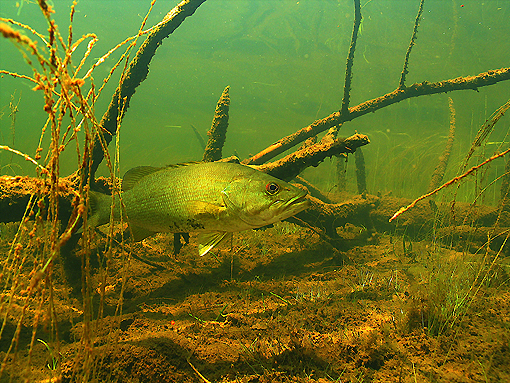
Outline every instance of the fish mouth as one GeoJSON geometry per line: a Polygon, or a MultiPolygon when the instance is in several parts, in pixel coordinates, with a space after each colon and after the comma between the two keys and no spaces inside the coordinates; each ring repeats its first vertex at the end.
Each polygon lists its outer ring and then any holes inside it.
{"type": "Polygon", "coordinates": [[[310,205],[310,201],[306,198],[307,194],[305,193],[296,196],[289,200],[285,205],[285,209],[289,208],[296,212],[307,209],[310,205]]]}

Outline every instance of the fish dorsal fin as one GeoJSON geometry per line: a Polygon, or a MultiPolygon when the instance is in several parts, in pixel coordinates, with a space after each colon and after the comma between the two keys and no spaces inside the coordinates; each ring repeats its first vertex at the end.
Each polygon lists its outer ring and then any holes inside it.
{"type": "Polygon", "coordinates": [[[131,189],[143,178],[148,175],[156,172],[164,168],[157,167],[144,166],[140,166],[131,169],[125,173],[122,182],[122,191],[127,191],[131,189]]]}
{"type": "Polygon", "coordinates": [[[199,164],[204,163],[201,161],[191,161],[187,162],[174,164],[166,165],[165,168],[175,168],[182,167],[199,164]]]}
{"type": "Polygon", "coordinates": [[[159,171],[165,169],[182,167],[197,164],[201,162],[187,162],[178,164],[168,165],[163,167],[141,166],[133,168],[127,171],[124,176],[122,182],[122,191],[127,191],[131,189],[143,178],[148,175],[159,171]]]}

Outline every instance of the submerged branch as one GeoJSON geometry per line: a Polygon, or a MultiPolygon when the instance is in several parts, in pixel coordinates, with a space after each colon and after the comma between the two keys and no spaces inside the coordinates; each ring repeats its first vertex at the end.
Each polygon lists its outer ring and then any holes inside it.
{"type": "Polygon", "coordinates": [[[350,100],[350,94],[352,78],[352,69],[358,33],[362,17],[361,12],[360,0],[354,0],[355,8],[355,14],[353,30],[352,34],[350,47],[347,60],[346,66],[344,86],[344,92],[341,109],[340,110],[341,114],[344,115],[348,113],[349,104],[350,100]]]}
{"type": "Polygon", "coordinates": [[[419,24],[420,20],[423,10],[424,0],[421,0],[418,13],[416,17],[412,36],[408,48],[406,52],[403,68],[400,79],[398,89],[402,89],[405,88],[405,83],[406,75],[409,73],[408,70],[409,59],[412,48],[414,46],[417,34],[419,24]]]}
{"type": "MultiPolygon", "coordinates": [[[[111,142],[112,138],[116,133],[119,122],[119,111],[125,114],[131,99],[137,88],[145,79],[148,75],[150,62],[155,54],[156,50],[161,44],[164,39],[174,32],[187,17],[192,15],[196,10],[205,0],[183,0],[169,12],[159,24],[153,29],[139,49],[135,57],[130,64],[128,69],[121,81],[112,98],[110,105],[101,120],[100,125],[103,129],[104,133],[104,140],[107,145],[111,142]]],[[[91,172],[92,180],[96,170],[104,156],[103,148],[97,139],[93,148],[91,172]]]]}
{"type": "Polygon", "coordinates": [[[434,190],[440,186],[444,176],[447,167],[453,144],[455,136],[456,122],[454,105],[453,104],[453,100],[449,97],[450,125],[449,133],[445,147],[443,153],[439,159],[438,163],[432,175],[428,190],[429,193],[434,190]]]}
{"type": "Polygon", "coordinates": [[[355,160],[356,176],[358,192],[360,194],[364,193],[367,191],[366,184],[366,179],[365,162],[363,153],[361,149],[361,148],[355,152],[355,160]]]}
{"type": "Polygon", "coordinates": [[[220,160],[222,157],[222,149],[226,138],[226,134],[229,122],[229,108],[230,104],[229,89],[228,85],[224,90],[217,104],[211,127],[207,134],[209,138],[203,154],[203,161],[208,162],[220,160]]]}
{"type": "Polygon", "coordinates": [[[478,88],[495,84],[510,79],[510,68],[507,67],[482,73],[476,76],[460,77],[443,81],[430,83],[426,81],[409,86],[402,89],[397,89],[392,92],[371,100],[366,101],[356,106],[349,108],[349,113],[343,115],[339,112],[335,112],[323,119],[317,120],[310,125],[290,135],[283,138],[257,154],[243,161],[244,164],[262,164],[310,137],[318,134],[338,124],[349,121],[364,115],[378,110],[406,99],[420,96],[460,90],[478,90],[478,88]]]}
{"type": "Polygon", "coordinates": [[[306,168],[310,166],[318,166],[325,158],[342,153],[351,153],[355,152],[357,148],[366,145],[370,142],[366,135],[357,134],[345,139],[334,139],[323,141],[317,143],[303,148],[277,161],[256,167],[257,169],[273,176],[287,181],[294,178],[306,168]]]}
{"type": "Polygon", "coordinates": [[[439,187],[432,191],[428,193],[423,195],[416,199],[409,205],[401,208],[390,218],[390,222],[399,216],[403,213],[414,207],[418,202],[435,194],[444,188],[449,186],[459,181],[468,176],[472,173],[477,171],[484,166],[492,161],[509,153],[510,152],[510,148],[500,153],[496,154],[486,160],[480,164],[469,169],[468,171],[461,175],[453,178],[439,187]]]}

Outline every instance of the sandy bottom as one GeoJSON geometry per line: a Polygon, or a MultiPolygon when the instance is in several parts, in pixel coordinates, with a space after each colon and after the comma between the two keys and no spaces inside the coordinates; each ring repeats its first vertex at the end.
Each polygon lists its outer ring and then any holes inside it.
{"type": "MultiPolygon", "coordinates": [[[[413,243],[401,236],[381,235],[363,236],[363,241],[355,241],[364,228],[347,226],[340,234],[348,239],[344,252],[334,248],[312,231],[282,222],[273,228],[241,233],[235,237],[233,246],[222,246],[214,255],[198,256],[194,235],[178,256],[171,255],[173,236],[160,234],[136,244],[116,247],[107,263],[109,270],[106,280],[103,319],[84,326],[82,304],[64,285],[55,283],[55,307],[59,317],[60,353],[36,340],[31,360],[32,368],[26,369],[28,353],[24,350],[31,335],[29,324],[21,331],[19,351],[15,360],[9,359],[3,380],[23,381],[75,381],[85,375],[88,381],[141,382],[476,382],[510,382],[510,258],[481,251],[475,254],[442,248],[425,241],[413,243]],[[123,255],[130,253],[127,283],[123,284],[123,255]],[[122,288],[124,299],[121,312],[115,313],[122,288]],[[84,330],[89,333],[90,343],[81,341],[84,330]]],[[[99,309],[99,268],[93,268],[91,283],[95,318],[99,309]]],[[[42,325],[37,338],[48,337],[51,329],[42,325]]],[[[7,343],[2,340],[2,359],[7,343]]],[[[3,338],[10,333],[7,325],[3,338]]]]}

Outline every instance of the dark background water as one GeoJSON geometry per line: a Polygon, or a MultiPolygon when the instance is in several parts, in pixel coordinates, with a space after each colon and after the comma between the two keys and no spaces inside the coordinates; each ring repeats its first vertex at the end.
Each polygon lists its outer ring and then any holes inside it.
{"type": "MultiPolygon", "coordinates": [[[[280,138],[338,110],[342,99],[345,63],[351,36],[354,12],[352,1],[274,1],[208,0],[159,47],[152,62],[147,80],[138,88],[123,122],[120,134],[120,174],[137,165],[160,165],[201,159],[202,151],[190,127],[194,125],[204,136],[210,125],[216,103],[225,86],[230,85],[230,125],[223,156],[237,153],[243,157],[256,153],[280,138]]],[[[448,96],[452,97],[456,109],[457,133],[448,176],[456,174],[478,129],[493,112],[510,98],[510,83],[505,82],[477,91],[464,91],[410,99],[345,124],[339,133],[343,137],[357,132],[367,134],[372,142],[364,149],[367,165],[368,188],[370,193],[392,191],[397,195],[414,197],[426,192],[431,174],[442,151],[449,127],[448,96]]],[[[412,52],[407,83],[443,80],[510,66],[510,1],[432,1],[428,0],[425,6],[416,44],[412,52]]],[[[363,19],[355,57],[351,106],[392,91],[397,87],[419,4],[419,0],[362,0],[363,19]]],[[[150,5],[150,1],[83,1],[78,2],[73,25],[74,41],[86,33],[95,33],[99,39],[81,73],[82,77],[93,63],[115,45],[136,33],[150,5]]],[[[4,75],[0,80],[0,141],[33,156],[45,121],[42,97],[29,82],[4,75]],[[9,104],[12,94],[19,103],[13,143],[9,104]]],[[[0,16],[26,23],[45,34],[47,26],[36,4],[24,2],[21,12],[17,1],[0,0],[0,16]]],[[[33,73],[11,42],[1,38],[0,43],[0,68],[28,75],[33,73]]],[[[326,160],[319,168],[306,170],[305,176],[326,190],[332,190],[336,182],[334,160],[326,160]]],[[[1,174],[35,174],[33,165],[6,152],[0,152],[1,174]]],[[[473,164],[492,154],[506,138],[510,124],[508,116],[499,121],[487,145],[473,164]]],[[[70,1],[54,0],[57,22],[63,35],[67,37],[70,1]]],[[[157,1],[146,25],[157,24],[177,1],[157,1]]],[[[97,88],[125,48],[121,48],[93,72],[97,88]]],[[[114,89],[118,74],[104,90],[95,107],[98,120],[106,109],[114,89]]],[[[61,172],[66,176],[77,167],[72,143],[62,161],[61,172]]],[[[504,159],[499,159],[487,171],[486,184],[504,172],[504,159]]],[[[84,53],[89,39],[77,49],[72,61],[76,66],[84,53]]],[[[496,201],[499,183],[495,183],[486,199],[488,203],[496,201]]],[[[473,198],[476,189],[467,184],[462,191],[466,199],[473,198]]],[[[349,159],[350,190],[355,191],[352,171],[354,160],[349,159]]],[[[46,132],[44,150],[48,149],[48,136],[46,132]]]]}

